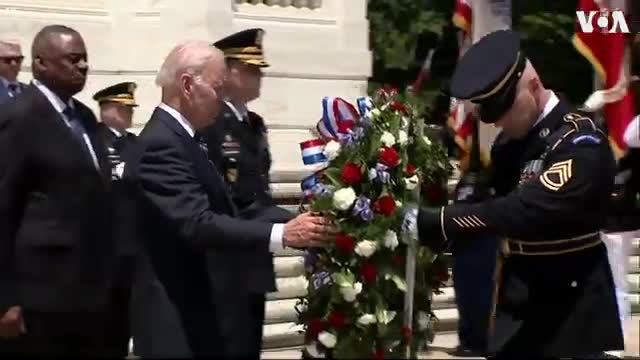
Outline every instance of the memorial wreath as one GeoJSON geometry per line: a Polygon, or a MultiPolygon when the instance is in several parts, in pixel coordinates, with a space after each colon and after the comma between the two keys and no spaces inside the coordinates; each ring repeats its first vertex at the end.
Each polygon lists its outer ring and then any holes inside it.
{"type": "Polygon", "coordinates": [[[414,97],[389,88],[380,88],[372,98],[365,97],[357,99],[357,108],[342,98],[323,98],[323,115],[317,127],[320,138],[301,143],[303,160],[306,165],[317,164],[323,168],[303,180],[304,206],[307,210],[323,213],[335,221],[340,233],[328,248],[308,250],[305,256],[306,277],[308,281],[307,294],[297,303],[298,320],[305,332],[304,357],[351,358],[404,358],[424,349],[434,336],[434,324],[437,320],[431,308],[431,301],[448,279],[448,268],[444,259],[417,245],[417,239],[403,230],[404,208],[421,205],[438,206],[447,203],[447,181],[451,171],[446,150],[431,130],[435,127],[425,123],[414,97]]]}

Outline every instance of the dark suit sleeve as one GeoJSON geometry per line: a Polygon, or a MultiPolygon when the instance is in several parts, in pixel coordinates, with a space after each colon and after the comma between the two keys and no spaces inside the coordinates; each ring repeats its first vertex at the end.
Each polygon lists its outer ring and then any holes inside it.
{"type": "Polygon", "coordinates": [[[448,206],[436,211],[424,209],[419,213],[418,224],[419,233],[423,242],[435,241],[435,247],[439,249],[441,244],[454,239],[471,239],[483,234],[500,235],[525,241],[537,236],[538,240],[552,237],[564,229],[597,227],[612,188],[615,171],[613,157],[605,145],[580,144],[566,146],[550,154],[545,168],[539,176],[528,181],[506,196],[478,204],[448,206]]]}
{"type": "Polygon", "coordinates": [[[211,210],[215,208],[215,204],[210,204],[207,194],[194,173],[187,156],[174,146],[162,144],[151,144],[146,146],[140,161],[138,171],[138,180],[145,198],[169,221],[176,227],[181,238],[187,239],[194,247],[203,248],[231,248],[269,252],[270,235],[273,224],[237,219],[226,215],[218,214],[211,210]]]}
{"type": "Polygon", "coordinates": [[[18,304],[17,291],[17,278],[14,260],[16,233],[19,225],[25,191],[24,186],[27,179],[25,169],[26,143],[19,127],[21,121],[15,121],[14,115],[0,115],[0,163],[0,313],[4,313],[7,308],[18,304]]]}

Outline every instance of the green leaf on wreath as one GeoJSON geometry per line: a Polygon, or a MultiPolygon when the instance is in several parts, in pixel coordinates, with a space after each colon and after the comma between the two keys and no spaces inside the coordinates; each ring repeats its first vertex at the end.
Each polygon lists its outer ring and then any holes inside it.
{"type": "Polygon", "coordinates": [[[346,287],[351,286],[354,284],[355,280],[354,274],[350,272],[343,272],[345,271],[335,274],[335,282],[338,286],[342,287],[346,287]]]}
{"type": "Polygon", "coordinates": [[[391,279],[395,284],[400,291],[406,292],[407,288],[407,286],[406,281],[399,276],[395,274],[393,275],[391,275],[391,279]]]}
{"type": "Polygon", "coordinates": [[[343,185],[341,181],[340,182],[341,173],[341,169],[333,167],[329,168],[324,171],[324,175],[329,179],[334,186],[341,186],[343,185]]]}

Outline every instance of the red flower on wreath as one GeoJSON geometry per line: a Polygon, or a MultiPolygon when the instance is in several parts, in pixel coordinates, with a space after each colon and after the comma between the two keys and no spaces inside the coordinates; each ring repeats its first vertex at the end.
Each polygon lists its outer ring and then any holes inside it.
{"type": "Polygon", "coordinates": [[[376,94],[380,97],[385,101],[393,97],[397,96],[399,90],[389,85],[385,85],[385,86],[378,89],[377,88],[376,94]]]}
{"type": "Polygon", "coordinates": [[[360,270],[362,279],[366,283],[370,283],[375,282],[375,281],[377,277],[377,268],[375,264],[370,262],[363,265],[360,270]]]}
{"type": "Polygon", "coordinates": [[[436,280],[441,282],[445,282],[448,281],[450,276],[448,270],[444,269],[442,270],[437,272],[436,275],[436,280]]]}
{"type": "Polygon", "coordinates": [[[391,108],[394,110],[404,114],[406,114],[406,106],[404,103],[397,101],[393,101],[391,104],[391,108]]]}
{"type": "Polygon", "coordinates": [[[331,326],[337,330],[343,329],[346,324],[346,320],[345,316],[341,311],[335,310],[330,313],[328,317],[328,321],[331,326]]]}
{"type": "Polygon", "coordinates": [[[412,329],[409,327],[405,325],[401,327],[403,328],[402,329],[404,337],[407,343],[411,341],[412,335],[412,329]]]}
{"type": "Polygon", "coordinates": [[[356,164],[352,162],[347,162],[343,167],[341,173],[341,181],[348,185],[352,185],[360,182],[362,177],[362,173],[360,167],[356,164]]]}
{"type": "Polygon", "coordinates": [[[392,259],[392,263],[397,266],[402,266],[404,263],[404,256],[400,255],[394,255],[392,259]]]}
{"type": "Polygon", "coordinates": [[[390,216],[394,213],[396,209],[396,205],[395,201],[392,196],[386,195],[377,199],[374,204],[373,208],[375,212],[386,216],[390,216]]]}
{"type": "Polygon", "coordinates": [[[379,162],[391,168],[395,167],[395,166],[399,165],[400,161],[400,156],[394,148],[390,147],[383,147],[379,153],[379,162]]]}
{"type": "Polygon", "coordinates": [[[311,319],[308,324],[308,328],[307,331],[308,335],[312,338],[316,338],[319,333],[325,330],[325,324],[319,319],[311,319]]]}
{"type": "Polygon", "coordinates": [[[343,234],[339,234],[336,238],[336,247],[346,254],[350,254],[354,251],[356,244],[356,239],[353,237],[349,235],[343,234]]]}
{"type": "Polygon", "coordinates": [[[409,163],[406,168],[406,173],[408,176],[412,176],[416,174],[417,169],[413,164],[409,163]]]}

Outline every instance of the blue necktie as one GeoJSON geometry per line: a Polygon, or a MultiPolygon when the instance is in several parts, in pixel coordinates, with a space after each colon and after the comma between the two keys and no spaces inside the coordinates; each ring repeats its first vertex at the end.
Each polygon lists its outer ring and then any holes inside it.
{"type": "Polygon", "coordinates": [[[96,166],[92,153],[92,149],[89,148],[89,145],[85,139],[85,135],[87,139],[88,137],[86,130],[81,120],[78,116],[74,108],[67,106],[63,112],[67,119],[70,128],[74,137],[79,141],[82,146],[92,162],[96,166]]]}

